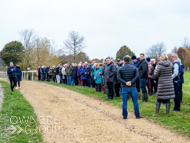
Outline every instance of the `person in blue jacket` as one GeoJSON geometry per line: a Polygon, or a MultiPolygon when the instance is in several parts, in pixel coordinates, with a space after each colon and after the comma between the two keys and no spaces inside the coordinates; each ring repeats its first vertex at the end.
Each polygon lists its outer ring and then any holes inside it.
{"type": "Polygon", "coordinates": [[[90,87],[91,87],[91,80],[90,82],[91,76],[91,69],[90,64],[87,64],[87,86],[90,87]]]}
{"type": "Polygon", "coordinates": [[[16,87],[17,85],[16,89],[20,89],[20,82],[22,79],[22,73],[19,63],[16,63],[16,87]]]}
{"type": "Polygon", "coordinates": [[[180,101],[182,103],[183,92],[183,88],[182,84],[184,83],[184,75],[183,77],[184,73],[184,66],[181,62],[180,75],[179,87],[179,91],[180,101]]]}
{"type": "Polygon", "coordinates": [[[10,82],[11,90],[13,91],[14,88],[16,84],[15,80],[16,76],[16,69],[13,64],[13,62],[10,62],[10,66],[8,67],[7,72],[10,82]]]}
{"type": "Polygon", "coordinates": [[[96,64],[96,68],[94,70],[94,76],[95,84],[96,84],[98,88],[98,92],[101,92],[102,76],[101,77],[102,71],[102,70],[99,65],[100,64],[96,64]]]}
{"type": "Polygon", "coordinates": [[[80,70],[81,77],[83,82],[83,86],[87,86],[87,70],[83,62],[82,65],[82,66],[80,70]]]}

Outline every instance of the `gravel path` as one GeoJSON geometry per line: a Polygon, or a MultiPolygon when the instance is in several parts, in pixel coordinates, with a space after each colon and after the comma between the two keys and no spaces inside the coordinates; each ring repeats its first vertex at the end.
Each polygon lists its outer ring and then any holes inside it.
{"type": "Polygon", "coordinates": [[[162,143],[166,142],[171,143],[185,143],[190,142],[189,138],[183,137],[183,136],[166,129],[145,119],[135,119],[134,113],[129,113],[128,119],[123,121],[121,114],[121,109],[112,106],[108,103],[103,102],[97,99],[80,94],[63,88],[46,84],[29,81],[22,81],[22,88],[21,92],[24,96],[30,103],[33,107],[38,118],[38,119],[42,125],[40,130],[43,130],[43,137],[45,142],[52,143],[117,143],[142,143],[157,142],[162,143]],[[54,129],[53,131],[50,129],[54,129]]]}

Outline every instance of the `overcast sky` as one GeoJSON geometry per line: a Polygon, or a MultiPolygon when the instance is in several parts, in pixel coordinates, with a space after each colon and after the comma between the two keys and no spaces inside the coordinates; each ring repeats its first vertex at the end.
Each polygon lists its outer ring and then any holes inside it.
{"type": "Polygon", "coordinates": [[[69,32],[73,31],[73,30],[78,32],[85,37],[86,48],[84,50],[90,58],[104,58],[108,56],[114,57],[121,46],[126,45],[134,52],[138,55],[153,44],[160,42],[164,42],[169,53],[174,46],[181,46],[185,36],[186,37],[190,38],[190,0],[92,0],[17,0],[0,0],[0,51],[4,46],[5,44],[14,40],[19,40],[20,38],[18,32],[25,29],[32,29],[36,31],[39,36],[46,37],[55,41],[58,45],[57,49],[59,49],[64,41],[68,36],[69,32]]]}

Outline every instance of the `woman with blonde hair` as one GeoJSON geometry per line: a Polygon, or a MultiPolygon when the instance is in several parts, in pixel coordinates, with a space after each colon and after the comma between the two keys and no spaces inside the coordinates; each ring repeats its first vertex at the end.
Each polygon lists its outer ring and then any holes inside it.
{"type": "Polygon", "coordinates": [[[161,59],[161,60],[156,67],[155,71],[154,72],[154,76],[158,78],[158,85],[157,96],[156,109],[156,113],[152,116],[158,116],[159,111],[161,103],[165,103],[166,105],[166,115],[169,116],[170,108],[170,99],[174,99],[175,97],[173,81],[172,76],[173,67],[172,63],[168,60],[168,56],[164,54],[160,57],[161,59]]]}

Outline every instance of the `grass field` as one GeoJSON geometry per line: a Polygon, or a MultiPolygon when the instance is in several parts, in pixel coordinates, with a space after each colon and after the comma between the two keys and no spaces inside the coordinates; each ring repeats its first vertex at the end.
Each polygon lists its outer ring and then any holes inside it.
{"type": "Polygon", "coordinates": [[[2,81],[0,81],[0,83],[2,86],[4,93],[4,101],[1,108],[0,115],[0,142],[3,143],[39,143],[43,142],[42,137],[42,132],[38,130],[39,124],[37,120],[37,118],[32,107],[29,103],[23,96],[20,92],[20,91],[15,89],[13,93],[10,88],[9,83],[2,81]],[[12,129],[9,127],[13,126],[17,129],[16,130],[13,134],[13,127],[12,129]],[[24,130],[19,129],[18,125],[19,126],[24,130]],[[20,133],[18,132],[21,131],[20,133]]]}
{"type": "MultiPolygon", "coordinates": [[[[169,129],[182,134],[190,137],[190,72],[186,72],[184,75],[185,82],[183,85],[183,91],[184,93],[183,98],[183,102],[181,105],[181,112],[170,112],[170,117],[165,116],[166,110],[166,105],[162,103],[160,110],[159,115],[160,116],[156,117],[151,116],[155,113],[156,97],[157,96],[149,96],[149,102],[145,103],[141,102],[139,102],[139,106],[141,115],[145,118],[161,125],[169,129]]],[[[111,100],[106,99],[106,95],[101,92],[101,93],[96,92],[94,88],[83,87],[79,86],[70,86],[62,84],[58,84],[53,82],[44,82],[46,83],[57,86],[63,87],[82,94],[94,97],[98,97],[101,101],[102,100],[112,103],[112,105],[116,106],[120,108],[122,107],[122,98],[115,98],[111,100]]],[[[133,112],[133,104],[131,98],[128,102],[128,109],[133,112]]],[[[171,110],[173,109],[174,103],[172,99],[171,102],[171,110]]]]}

